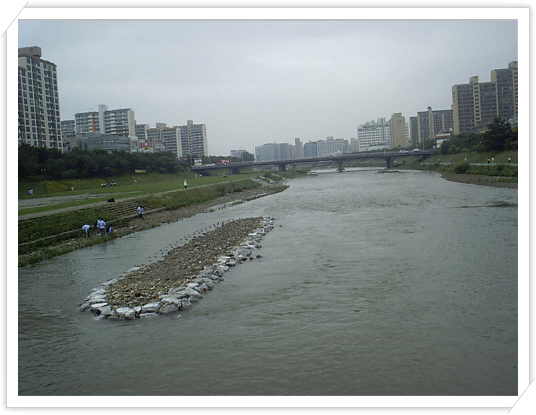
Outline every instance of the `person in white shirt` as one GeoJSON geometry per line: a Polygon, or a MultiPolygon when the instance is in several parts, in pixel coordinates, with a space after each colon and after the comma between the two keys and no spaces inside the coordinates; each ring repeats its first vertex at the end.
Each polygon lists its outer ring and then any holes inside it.
{"type": "Polygon", "coordinates": [[[84,224],[82,227],[82,231],[84,232],[85,236],[85,237],[89,237],[89,231],[91,227],[89,224],[84,224]]]}

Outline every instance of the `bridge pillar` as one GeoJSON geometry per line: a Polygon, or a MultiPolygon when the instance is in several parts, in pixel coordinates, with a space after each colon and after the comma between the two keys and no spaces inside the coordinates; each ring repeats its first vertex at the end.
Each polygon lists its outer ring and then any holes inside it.
{"type": "Polygon", "coordinates": [[[281,164],[279,164],[279,171],[286,171],[287,169],[287,165],[283,163],[281,164]]]}
{"type": "Polygon", "coordinates": [[[393,158],[391,157],[386,157],[386,167],[387,169],[391,169],[393,164],[393,158]]]}
{"type": "Polygon", "coordinates": [[[337,162],[337,170],[338,172],[342,172],[344,171],[344,167],[343,162],[344,161],[340,160],[338,161],[337,162]]]}

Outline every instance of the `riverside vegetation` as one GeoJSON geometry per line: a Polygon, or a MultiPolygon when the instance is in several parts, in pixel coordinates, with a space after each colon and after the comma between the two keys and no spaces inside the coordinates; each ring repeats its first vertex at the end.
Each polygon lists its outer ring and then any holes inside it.
{"type": "Polygon", "coordinates": [[[284,190],[288,187],[280,182],[285,178],[303,173],[290,171],[280,174],[268,172],[259,174],[259,180],[251,175],[245,179],[213,184],[185,191],[179,190],[158,195],[151,195],[131,201],[118,202],[110,204],[47,215],[19,222],[19,266],[28,265],[81,248],[104,242],[134,232],[178,220],[182,217],[188,217],[218,204],[248,200],[284,190]],[[85,223],[93,224],[98,217],[102,217],[114,226],[114,233],[105,236],[93,235],[88,238],[83,237],[80,227],[85,223]],[[144,221],[135,216],[135,206],[139,203],[143,204],[148,214],[144,221]]]}

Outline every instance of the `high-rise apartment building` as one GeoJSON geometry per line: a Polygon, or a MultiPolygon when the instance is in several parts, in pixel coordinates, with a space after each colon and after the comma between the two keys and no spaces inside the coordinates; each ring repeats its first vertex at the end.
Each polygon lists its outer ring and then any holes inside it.
{"type": "MultiPolygon", "coordinates": [[[[175,154],[178,159],[183,156],[180,135],[180,128],[176,126],[167,126],[167,124],[158,122],[154,128],[149,128],[144,124],[143,132],[145,136],[144,141],[140,145],[143,152],[170,152],[175,154]]],[[[142,129],[140,126],[140,132],[142,129]]]]}
{"type": "Polygon", "coordinates": [[[134,111],[129,108],[109,110],[105,105],[100,104],[97,111],[78,113],[75,114],[75,122],[77,135],[84,135],[94,133],[98,133],[111,135],[128,136],[136,136],[134,111]]]}
{"type": "Polygon", "coordinates": [[[258,161],[275,161],[282,160],[281,155],[280,148],[280,144],[276,143],[269,143],[259,146],[255,146],[255,159],[258,161]]]}
{"type": "Polygon", "coordinates": [[[384,149],[392,147],[390,127],[388,122],[386,122],[385,118],[380,118],[376,121],[370,121],[362,125],[357,128],[357,137],[359,145],[359,151],[364,151],[384,149]]]}
{"type": "Polygon", "coordinates": [[[418,119],[415,115],[414,117],[410,117],[410,138],[411,144],[413,147],[417,146],[419,141],[418,138],[418,119]]]}
{"type": "Polygon", "coordinates": [[[19,116],[18,131],[18,142],[36,146],[63,150],[61,131],[56,64],[41,58],[41,48],[35,47],[18,48],[18,112],[19,116]]]}
{"type": "Polygon", "coordinates": [[[408,128],[404,116],[400,113],[395,113],[391,115],[390,123],[391,139],[393,147],[405,147],[409,145],[408,128]]]}
{"type": "Polygon", "coordinates": [[[135,134],[138,139],[141,142],[145,142],[147,138],[147,136],[146,132],[149,127],[148,128],[148,124],[135,124],[135,134]]]}
{"type": "Polygon", "coordinates": [[[76,135],[75,126],[75,121],[73,120],[64,120],[60,122],[61,126],[62,141],[65,141],[66,138],[75,136],[76,135]]]}
{"type": "Polygon", "coordinates": [[[165,147],[163,141],[161,130],[161,128],[156,127],[152,128],[146,128],[146,140],[145,151],[154,152],[161,152],[165,151],[165,147]]]}
{"type": "Polygon", "coordinates": [[[490,72],[490,82],[479,82],[479,76],[472,76],[467,84],[459,84],[452,87],[453,130],[455,134],[459,134],[483,130],[497,118],[517,124],[517,95],[518,91],[517,70],[517,61],[509,63],[508,68],[495,69],[490,72]]]}
{"type": "Polygon", "coordinates": [[[180,134],[180,130],[178,126],[166,127],[165,126],[160,128],[161,134],[161,141],[164,147],[164,151],[174,153],[179,160],[182,156],[182,148],[180,134]]]}
{"type": "Polygon", "coordinates": [[[418,112],[417,115],[417,139],[418,143],[422,143],[426,140],[434,139],[436,135],[450,132],[453,127],[453,114],[452,110],[434,110],[429,106],[426,111],[418,112]]]}
{"type": "Polygon", "coordinates": [[[208,156],[208,150],[206,128],[205,124],[194,124],[192,120],[188,120],[186,125],[180,126],[179,125],[182,151],[183,156],[188,156],[199,157],[208,156]]]}
{"type": "Polygon", "coordinates": [[[300,139],[296,137],[295,140],[294,150],[295,158],[297,159],[304,158],[304,146],[300,139]]]}
{"type": "Polygon", "coordinates": [[[304,144],[304,158],[313,158],[318,157],[318,146],[317,142],[308,142],[304,144]]]}

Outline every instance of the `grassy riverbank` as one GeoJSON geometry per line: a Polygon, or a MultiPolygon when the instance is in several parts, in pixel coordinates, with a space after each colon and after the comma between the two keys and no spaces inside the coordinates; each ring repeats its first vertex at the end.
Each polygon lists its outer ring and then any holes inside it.
{"type": "Polygon", "coordinates": [[[84,247],[106,242],[114,238],[176,220],[181,217],[191,216],[214,204],[224,203],[235,200],[252,198],[261,193],[272,193],[284,190],[288,187],[284,185],[263,186],[260,182],[249,179],[239,181],[220,183],[209,186],[167,193],[157,196],[153,196],[138,200],[145,206],[148,213],[155,212],[146,216],[144,220],[136,218],[134,210],[134,205],[130,206],[128,202],[111,204],[96,208],[88,208],[50,215],[19,222],[19,267],[34,263],[84,247]],[[80,227],[84,223],[94,224],[97,217],[103,217],[108,223],[112,223],[115,229],[111,236],[103,236],[93,235],[88,238],[83,237],[80,227]]]}
{"type": "Polygon", "coordinates": [[[437,171],[447,180],[488,186],[501,187],[517,188],[517,152],[511,151],[506,151],[499,153],[471,152],[445,155],[435,155],[429,158],[423,160],[416,157],[398,160],[395,165],[396,168],[437,171]],[[493,157],[495,162],[489,164],[486,162],[493,157]],[[473,165],[475,164],[485,164],[483,165],[473,165]]]}

